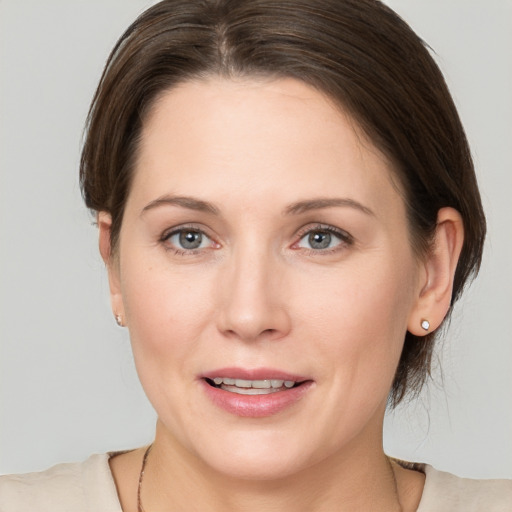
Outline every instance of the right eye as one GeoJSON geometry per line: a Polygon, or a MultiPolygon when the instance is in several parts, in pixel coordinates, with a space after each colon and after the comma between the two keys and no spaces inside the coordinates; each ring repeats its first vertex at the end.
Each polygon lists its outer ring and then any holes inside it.
{"type": "Polygon", "coordinates": [[[162,237],[162,241],[169,245],[173,249],[180,253],[191,252],[214,246],[214,242],[202,231],[194,228],[178,228],[166,234],[162,237]]]}

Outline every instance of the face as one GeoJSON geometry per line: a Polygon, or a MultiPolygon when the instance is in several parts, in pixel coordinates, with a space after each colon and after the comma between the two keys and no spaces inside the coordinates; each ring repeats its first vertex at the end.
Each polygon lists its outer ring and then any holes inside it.
{"type": "Polygon", "coordinates": [[[162,95],[145,123],[133,182],[120,232],[119,257],[110,270],[113,300],[129,328],[138,373],[147,394],[159,416],[158,438],[179,448],[179,452],[225,474],[257,478],[284,476],[319,463],[334,464],[350,453],[380,447],[383,414],[407,328],[418,297],[420,267],[410,245],[404,204],[392,180],[392,169],[383,156],[369,143],[353,121],[314,89],[294,80],[262,81],[212,79],[208,81],[186,83],[162,95]]]}

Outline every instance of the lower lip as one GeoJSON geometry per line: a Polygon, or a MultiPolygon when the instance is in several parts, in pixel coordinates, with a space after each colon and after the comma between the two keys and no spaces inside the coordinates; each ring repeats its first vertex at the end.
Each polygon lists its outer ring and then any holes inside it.
{"type": "Polygon", "coordinates": [[[290,407],[298,402],[311,389],[313,382],[308,381],[296,387],[282,391],[261,395],[245,395],[227,391],[212,386],[202,379],[203,388],[210,400],[217,406],[231,414],[241,417],[245,417],[258,418],[272,416],[290,407]]]}

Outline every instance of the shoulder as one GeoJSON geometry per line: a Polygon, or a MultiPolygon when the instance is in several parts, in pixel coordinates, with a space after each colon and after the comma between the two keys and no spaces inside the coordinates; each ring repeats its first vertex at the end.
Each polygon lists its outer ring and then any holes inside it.
{"type": "Polygon", "coordinates": [[[0,477],[0,512],[26,512],[30,511],[47,512],[62,512],[66,511],[83,512],[121,512],[116,490],[108,462],[109,454],[92,455],[86,462],[59,464],[45,471],[18,475],[8,475],[0,477]]]}
{"type": "Polygon", "coordinates": [[[428,465],[418,465],[420,470],[424,472],[426,476],[425,485],[418,512],[512,512],[512,480],[482,480],[461,478],[449,473],[439,471],[428,465]]]}

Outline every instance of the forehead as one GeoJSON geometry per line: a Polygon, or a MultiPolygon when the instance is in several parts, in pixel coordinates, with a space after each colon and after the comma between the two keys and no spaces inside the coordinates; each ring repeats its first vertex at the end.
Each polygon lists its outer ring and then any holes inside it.
{"type": "Polygon", "coordinates": [[[221,201],[262,197],[291,202],[311,196],[349,195],[358,200],[385,205],[386,201],[401,201],[392,183],[392,167],[386,159],[371,143],[350,116],[319,91],[301,82],[291,79],[248,79],[232,80],[213,78],[208,80],[186,82],[162,94],[155,103],[144,123],[132,191],[148,200],[164,193],[199,195],[210,201],[214,195],[221,201]]]}

